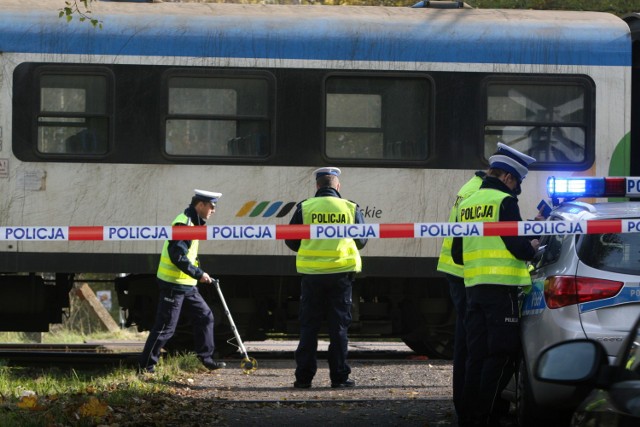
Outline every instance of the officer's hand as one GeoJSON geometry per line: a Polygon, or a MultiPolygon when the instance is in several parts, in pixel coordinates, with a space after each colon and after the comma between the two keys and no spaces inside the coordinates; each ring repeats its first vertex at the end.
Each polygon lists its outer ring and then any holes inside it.
{"type": "Polygon", "coordinates": [[[535,251],[537,251],[540,245],[540,243],[539,239],[532,239],[530,242],[535,251]]]}
{"type": "Polygon", "coordinates": [[[212,283],[212,278],[205,272],[202,276],[199,281],[201,283],[212,283]]]}

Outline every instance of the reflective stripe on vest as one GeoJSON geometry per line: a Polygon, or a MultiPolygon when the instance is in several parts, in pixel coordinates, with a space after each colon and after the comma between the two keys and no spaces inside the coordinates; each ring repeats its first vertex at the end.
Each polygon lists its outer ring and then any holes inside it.
{"type": "MultiPolygon", "coordinates": [[[[345,272],[360,272],[362,267],[360,255],[353,239],[302,239],[296,258],[296,267],[298,272],[304,274],[327,274],[345,272]]],[[[357,207],[355,203],[336,197],[326,196],[328,197],[316,197],[302,201],[303,224],[329,224],[334,223],[355,224],[355,211],[357,207]]]]}
{"type": "MultiPolygon", "coordinates": [[[[531,279],[525,262],[514,257],[506,247],[501,237],[497,236],[485,236],[481,237],[465,237],[463,247],[464,274],[465,286],[474,286],[480,284],[491,284],[525,286],[531,285],[531,279]]],[[[507,193],[492,189],[480,189],[461,202],[459,208],[459,221],[464,222],[498,222],[499,212],[502,201],[507,197],[511,197],[507,193]]]]}
{"type": "MultiPolygon", "coordinates": [[[[446,237],[443,241],[437,266],[437,270],[446,273],[459,277],[463,277],[463,266],[455,263],[452,258],[451,254],[451,250],[453,239],[452,237],[446,237]]],[[[458,192],[455,202],[450,212],[448,222],[456,222],[458,207],[462,201],[478,190],[483,181],[481,177],[475,175],[462,186],[458,192]]]]}
{"type": "MultiPolygon", "coordinates": [[[[181,271],[170,259],[168,252],[169,241],[165,241],[161,254],[160,260],[157,272],[157,277],[162,280],[170,283],[195,286],[197,284],[197,280],[181,271]]],[[[187,257],[193,265],[198,266],[197,256],[198,254],[199,240],[193,240],[187,254],[187,257]]],[[[174,218],[172,225],[181,224],[185,224],[188,226],[193,226],[193,225],[189,218],[183,213],[174,218]]]]}

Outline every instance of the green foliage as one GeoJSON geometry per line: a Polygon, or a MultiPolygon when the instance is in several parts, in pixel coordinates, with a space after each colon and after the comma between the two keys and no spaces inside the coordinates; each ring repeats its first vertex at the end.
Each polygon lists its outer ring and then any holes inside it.
{"type": "Polygon", "coordinates": [[[102,21],[91,17],[91,10],[88,8],[92,0],[65,0],[65,7],[59,10],[59,18],[64,18],[68,22],[72,21],[74,15],[77,15],[80,22],[89,22],[94,27],[102,28],[102,21]]]}

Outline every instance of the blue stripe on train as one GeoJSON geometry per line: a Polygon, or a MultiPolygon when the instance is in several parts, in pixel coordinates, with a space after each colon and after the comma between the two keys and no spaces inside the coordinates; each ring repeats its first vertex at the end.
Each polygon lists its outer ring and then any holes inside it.
{"type": "Polygon", "coordinates": [[[248,58],[303,60],[407,62],[441,62],[627,66],[631,65],[631,45],[629,33],[620,26],[610,27],[566,22],[555,24],[514,20],[488,26],[478,21],[470,21],[458,26],[446,20],[422,21],[411,19],[406,21],[347,18],[343,19],[301,16],[285,18],[276,16],[251,20],[234,16],[106,16],[101,30],[77,21],[66,22],[55,15],[22,12],[3,15],[0,20],[0,51],[83,54],[248,58]]]}

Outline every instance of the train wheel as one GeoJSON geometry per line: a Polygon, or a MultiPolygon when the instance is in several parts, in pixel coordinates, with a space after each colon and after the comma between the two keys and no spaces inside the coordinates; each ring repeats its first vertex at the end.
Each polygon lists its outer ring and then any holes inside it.
{"type": "Polygon", "coordinates": [[[445,329],[435,328],[431,328],[427,326],[417,328],[409,334],[402,336],[403,342],[411,349],[418,354],[425,355],[433,359],[445,359],[450,360],[453,356],[453,345],[454,337],[452,331],[445,329]]]}
{"type": "Polygon", "coordinates": [[[402,308],[402,325],[403,325],[401,338],[406,345],[418,354],[424,355],[434,359],[452,359],[453,355],[454,333],[455,322],[452,322],[453,310],[453,306],[448,300],[442,301],[442,305],[446,307],[446,313],[440,313],[435,316],[429,311],[425,312],[425,304],[421,303],[421,299],[414,299],[410,300],[406,300],[401,304],[402,308]]]}

